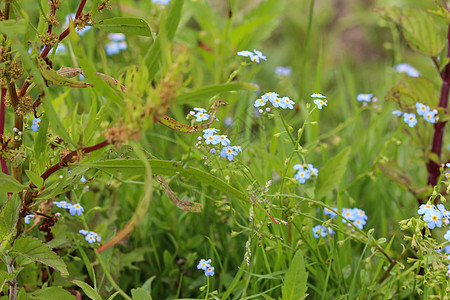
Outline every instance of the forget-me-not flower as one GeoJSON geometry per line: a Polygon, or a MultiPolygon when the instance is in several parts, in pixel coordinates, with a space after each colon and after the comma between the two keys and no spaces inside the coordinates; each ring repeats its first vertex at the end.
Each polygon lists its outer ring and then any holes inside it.
{"type": "Polygon", "coordinates": [[[395,71],[402,73],[405,73],[411,77],[418,77],[420,74],[415,68],[410,65],[405,63],[401,63],[393,67],[395,71]]]}
{"type": "Polygon", "coordinates": [[[61,208],[65,208],[65,209],[70,207],[72,205],[70,204],[65,201],[61,201],[59,202],[53,202],[53,205],[54,203],[57,207],[61,208]]]}
{"type": "Polygon", "coordinates": [[[84,208],[78,203],[77,203],[75,204],[74,204],[68,207],[69,211],[70,214],[73,215],[78,214],[76,215],[81,216],[82,212],[84,212],[84,208]]]}
{"type": "Polygon", "coordinates": [[[416,105],[417,114],[419,115],[423,115],[428,112],[430,111],[430,107],[427,105],[417,102],[416,105]]]}
{"type": "Polygon", "coordinates": [[[322,109],[323,106],[327,106],[326,100],[318,99],[314,99],[314,101],[313,101],[316,105],[318,109],[322,109]]]}
{"type": "Polygon", "coordinates": [[[394,115],[398,116],[402,116],[403,114],[404,113],[398,110],[395,110],[391,113],[394,115]]]}
{"type": "Polygon", "coordinates": [[[429,211],[424,215],[423,220],[428,223],[428,228],[431,229],[435,228],[437,225],[437,227],[441,227],[442,225],[442,218],[443,216],[441,212],[437,210],[431,210],[433,211],[429,211]]]}
{"type": "Polygon", "coordinates": [[[220,153],[221,157],[228,157],[226,158],[230,161],[232,161],[234,156],[238,154],[234,148],[230,146],[223,147],[220,153]]]}
{"type": "Polygon", "coordinates": [[[204,121],[209,119],[209,115],[206,113],[202,112],[198,112],[193,116],[196,117],[196,121],[199,122],[204,121]]]}
{"type": "Polygon", "coordinates": [[[364,101],[366,102],[370,102],[372,97],[373,97],[373,94],[358,94],[357,96],[357,100],[361,102],[364,101]]]}
{"type": "Polygon", "coordinates": [[[39,118],[34,118],[32,121],[32,125],[31,127],[32,131],[36,131],[34,132],[38,131],[40,125],[41,119],[39,118]]]}
{"type": "Polygon", "coordinates": [[[292,69],[289,67],[277,66],[274,71],[276,75],[284,76],[287,77],[291,75],[292,69]]]}
{"type": "Polygon", "coordinates": [[[412,128],[417,124],[417,120],[415,114],[411,113],[404,113],[403,118],[404,116],[404,122],[409,125],[408,126],[412,128]]]}
{"type": "Polygon", "coordinates": [[[31,222],[30,218],[34,218],[35,217],[34,214],[28,214],[30,215],[26,215],[24,219],[24,221],[26,224],[30,224],[30,220],[31,222]]]}

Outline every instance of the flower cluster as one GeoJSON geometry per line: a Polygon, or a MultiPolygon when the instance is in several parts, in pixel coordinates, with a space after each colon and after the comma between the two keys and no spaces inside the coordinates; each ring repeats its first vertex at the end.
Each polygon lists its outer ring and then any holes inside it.
{"type": "MultiPolygon", "coordinates": [[[[443,204],[438,204],[437,207],[432,204],[422,204],[418,210],[418,214],[422,216],[424,221],[428,224],[428,228],[433,229],[437,227],[441,228],[444,221],[446,225],[450,223],[449,222],[450,212],[448,212],[443,204]]],[[[450,242],[450,229],[444,237],[446,239],[450,242]]]]}
{"type": "Polygon", "coordinates": [[[205,271],[205,276],[213,276],[214,274],[214,267],[211,266],[211,259],[205,260],[206,259],[201,259],[198,265],[197,264],[197,269],[200,269],[205,271]]]}
{"type": "Polygon", "coordinates": [[[199,142],[196,144],[200,145],[202,143],[201,140],[204,139],[205,144],[211,147],[210,152],[211,154],[215,154],[218,149],[214,148],[215,145],[222,146],[222,148],[220,151],[220,156],[224,158],[226,157],[229,161],[233,160],[234,156],[238,155],[240,151],[242,154],[242,148],[239,146],[230,146],[230,141],[226,135],[220,135],[216,134],[219,130],[215,128],[208,128],[203,130],[203,136],[198,137],[199,142]]]}
{"type": "Polygon", "coordinates": [[[264,56],[262,52],[254,49],[253,52],[245,50],[237,52],[237,55],[245,57],[249,57],[252,62],[254,62],[259,63],[261,59],[267,61],[266,56],[264,56]]]}
{"type": "Polygon", "coordinates": [[[32,120],[32,124],[31,127],[32,131],[36,131],[34,132],[38,131],[40,125],[41,119],[39,118],[35,118],[32,120]]]}
{"type": "MultiPolygon", "coordinates": [[[[367,221],[368,217],[364,211],[358,208],[342,208],[341,212],[342,218],[342,223],[347,223],[348,227],[356,226],[358,229],[362,230],[367,221]]],[[[317,225],[312,228],[313,234],[315,238],[330,236],[335,232],[330,227],[326,227],[322,225],[317,225]]],[[[326,207],[324,209],[324,215],[328,216],[332,219],[338,215],[333,211],[337,211],[337,208],[330,209],[326,207]]]]}
{"type": "MultiPolygon", "coordinates": [[[[268,92],[261,96],[261,98],[256,100],[254,104],[254,107],[261,107],[265,106],[268,101],[276,108],[281,108],[285,109],[290,108],[288,109],[293,109],[295,104],[289,97],[280,97],[277,93],[273,92],[268,92]]],[[[259,113],[263,113],[263,109],[259,109],[259,113]]],[[[266,111],[268,112],[271,110],[267,106],[266,111]]]]}
{"type": "Polygon", "coordinates": [[[95,242],[99,242],[102,240],[100,236],[96,233],[95,232],[82,229],[78,231],[80,234],[85,235],[85,240],[91,244],[95,242]]]}
{"type": "Polygon", "coordinates": [[[274,69],[275,74],[278,75],[282,77],[289,77],[291,75],[292,69],[289,67],[288,67],[279,66],[274,69]]]}
{"type": "MultiPolygon", "coordinates": [[[[431,110],[429,106],[418,102],[416,104],[416,110],[417,114],[423,116],[424,120],[430,123],[435,123],[437,119],[436,114],[437,114],[437,110],[435,109],[431,110]]],[[[403,116],[404,120],[405,123],[412,128],[418,123],[416,116],[414,113],[404,113],[398,110],[396,110],[391,113],[397,116],[403,116]]]]}
{"type": "Polygon", "coordinates": [[[293,177],[299,181],[299,183],[303,184],[307,181],[306,180],[311,178],[311,176],[313,176],[317,177],[319,172],[317,168],[314,168],[312,164],[303,165],[299,164],[297,164],[293,166],[293,170],[297,170],[297,173],[293,177]]]}
{"type": "Polygon", "coordinates": [[[152,0],[153,3],[156,3],[162,5],[168,5],[170,2],[170,0],[152,0]]]}
{"type": "Polygon", "coordinates": [[[405,73],[411,77],[418,77],[420,74],[416,69],[408,64],[404,63],[402,63],[393,67],[393,69],[397,72],[401,73],[405,73]]]}
{"type": "Polygon", "coordinates": [[[321,225],[317,225],[312,228],[313,234],[314,237],[317,238],[321,237],[325,237],[328,235],[330,236],[334,234],[334,232],[332,228],[330,227],[326,227],[321,225]]]}
{"type": "Polygon", "coordinates": [[[126,36],[122,33],[111,33],[107,35],[109,36],[108,37],[111,41],[105,45],[105,50],[108,56],[115,55],[113,54],[117,54],[122,50],[128,49],[127,48],[127,44],[125,41],[126,36]]]}
{"type": "Polygon", "coordinates": [[[318,109],[322,109],[323,106],[327,106],[327,101],[326,96],[323,95],[318,93],[314,93],[309,96],[314,99],[313,101],[316,105],[318,109]]]}
{"type": "Polygon", "coordinates": [[[73,215],[77,214],[75,215],[81,216],[82,212],[84,212],[84,208],[78,203],[74,204],[68,203],[65,201],[61,201],[59,202],[53,202],[57,207],[61,208],[68,209],[70,214],[73,215]]]}
{"type": "Polygon", "coordinates": [[[210,115],[208,114],[206,109],[202,108],[195,107],[193,112],[191,110],[188,116],[188,117],[191,116],[195,118],[196,118],[196,122],[200,122],[208,120],[210,117],[210,115]],[[194,112],[195,111],[197,112],[194,112]]]}
{"type": "Polygon", "coordinates": [[[378,102],[378,98],[373,96],[373,94],[369,93],[363,93],[357,95],[357,100],[362,103],[363,106],[367,106],[369,103],[373,102],[373,108],[377,108],[377,107],[376,103],[378,102]]]}

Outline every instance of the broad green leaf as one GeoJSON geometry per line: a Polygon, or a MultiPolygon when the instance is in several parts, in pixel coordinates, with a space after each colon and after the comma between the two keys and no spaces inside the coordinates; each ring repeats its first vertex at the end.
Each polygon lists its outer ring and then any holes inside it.
{"type": "Polygon", "coordinates": [[[393,101],[399,104],[400,108],[404,108],[411,107],[415,110],[415,104],[419,102],[432,107],[435,107],[439,98],[439,93],[434,87],[433,83],[427,79],[423,77],[412,77],[406,76],[401,79],[398,84],[390,89],[384,99],[388,101],[393,101]]]}
{"type": "Polygon", "coordinates": [[[409,8],[403,9],[403,15],[401,19],[401,30],[410,47],[415,51],[430,56],[437,56],[443,49],[446,41],[445,34],[437,24],[431,15],[430,15],[421,9],[409,8]]]}
{"type": "Polygon", "coordinates": [[[23,256],[35,262],[39,262],[43,264],[47,265],[59,271],[62,276],[68,276],[69,274],[66,266],[63,260],[57,255],[46,245],[37,239],[28,236],[16,240],[12,249],[10,252],[10,255],[23,256]]]}
{"type": "Polygon", "coordinates": [[[3,172],[0,172],[0,192],[6,192],[17,193],[25,189],[25,186],[24,186],[12,176],[4,174],[3,172]]]}
{"type": "MultiPolygon", "coordinates": [[[[181,18],[181,14],[184,0],[173,0],[170,9],[169,14],[165,21],[165,31],[167,34],[167,40],[168,42],[172,41],[175,35],[179,22],[181,18]]],[[[157,37],[152,45],[149,49],[145,56],[144,60],[147,67],[149,71],[149,80],[153,80],[153,79],[159,68],[159,61],[161,54],[161,42],[159,37],[157,37]]]]}
{"type": "Polygon", "coordinates": [[[282,288],[282,292],[283,300],[297,300],[306,298],[308,272],[306,272],[304,260],[302,251],[298,250],[295,255],[290,265],[289,264],[289,269],[285,276],[284,285],[282,288]]]}
{"type": "Polygon", "coordinates": [[[191,104],[198,101],[202,101],[210,98],[219,94],[232,91],[236,91],[244,89],[253,89],[253,87],[249,85],[237,83],[234,82],[232,83],[221,84],[209,86],[199,89],[195,91],[185,93],[177,96],[176,101],[177,104],[191,104]]]}
{"type": "MultiPolygon", "coordinates": [[[[245,194],[225,182],[219,178],[209,173],[190,167],[185,168],[181,166],[179,162],[153,159],[148,160],[152,169],[152,174],[167,175],[180,175],[184,177],[190,177],[203,183],[211,186],[240,200],[247,201],[245,194]]],[[[122,173],[130,175],[144,174],[145,167],[142,161],[133,159],[125,160],[118,159],[116,160],[101,161],[82,163],[78,166],[94,168],[112,173],[122,173]]]]}
{"type": "Polygon", "coordinates": [[[151,29],[145,20],[139,18],[121,17],[114,17],[116,18],[111,18],[100,21],[93,26],[107,32],[118,33],[131,34],[151,37],[152,35],[151,29]]]}
{"type": "Polygon", "coordinates": [[[2,244],[9,234],[14,231],[16,223],[18,218],[18,214],[21,203],[21,201],[18,194],[13,194],[7,201],[2,208],[0,215],[0,244],[2,244]]]}
{"type": "Polygon", "coordinates": [[[43,185],[44,181],[39,175],[34,172],[30,170],[25,170],[25,172],[28,177],[33,184],[39,189],[41,189],[43,185]]]}
{"type": "Polygon", "coordinates": [[[385,7],[375,8],[374,11],[378,13],[381,17],[398,25],[400,25],[401,21],[402,13],[402,9],[398,7],[394,6],[389,6],[391,7],[385,7]]]}
{"type": "MultiPolygon", "coordinates": [[[[64,126],[52,103],[52,101],[51,97],[46,97],[42,102],[43,105],[48,118],[49,119],[52,126],[53,131],[67,143],[71,143],[75,148],[77,146],[68,133],[67,129],[64,126]]],[[[55,102],[59,101],[67,96],[70,91],[70,89],[66,89],[68,90],[62,94],[54,100],[55,102]]]]}
{"type": "Polygon", "coordinates": [[[346,170],[351,151],[351,146],[348,146],[339,153],[332,158],[328,160],[320,170],[318,178],[316,184],[315,194],[315,198],[319,200],[323,197],[327,196],[340,182],[342,177],[346,170]]]}
{"type": "Polygon", "coordinates": [[[59,287],[48,287],[50,288],[45,288],[38,290],[35,291],[31,293],[31,299],[48,300],[64,299],[65,300],[74,300],[78,299],[69,292],[59,287]]]}
{"type": "Polygon", "coordinates": [[[102,300],[102,298],[98,293],[98,292],[93,289],[90,285],[82,281],[75,280],[71,280],[71,282],[82,288],[84,292],[90,299],[97,300],[102,300]]]}
{"type": "Polygon", "coordinates": [[[47,154],[46,150],[47,142],[47,133],[49,121],[46,113],[40,117],[41,121],[39,127],[39,129],[35,138],[34,145],[33,153],[34,157],[34,161],[36,165],[36,172],[41,175],[45,170],[46,165],[47,161],[47,154]]]}
{"type": "Polygon", "coordinates": [[[17,274],[11,273],[6,272],[8,271],[0,270],[0,291],[3,290],[3,287],[6,282],[9,281],[13,280],[16,275],[17,274]]]}
{"type": "Polygon", "coordinates": [[[85,82],[73,80],[67,77],[62,76],[58,72],[54,70],[47,64],[43,58],[38,57],[38,62],[42,75],[47,81],[49,83],[53,85],[60,86],[68,86],[78,88],[85,88],[89,86],[93,85],[85,82]]]}
{"type": "Polygon", "coordinates": [[[5,34],[9,36],[15,36],[19,34],[23,34],[25,33],[27,28],[27,24],[26,20],[22,19],[17,20],[2,20],[0,23],[0,33],[5,34]]]}
{"type": "Polygon", "coordinates": [[[136,288],[131,290],[132,299],[135,300],[151,300],[151,296],[147,291],[142,288],[136,288]]]}

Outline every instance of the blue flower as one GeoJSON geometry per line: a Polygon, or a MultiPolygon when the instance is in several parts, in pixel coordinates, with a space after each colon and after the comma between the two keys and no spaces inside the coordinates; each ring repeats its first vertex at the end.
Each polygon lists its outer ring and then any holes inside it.
{"type": "Polygon", "coordinates": [[[205,276],[213,276],[214,274],[214,267],[210,267],[212,266],[208,267],[205,271],[205,276]]]}
{"type": "Polygon", "coordinates": [[[362,230],[364,226],[366,223],[366,221],[362,219],[356,218],[358,219],[356,219],[352,222],[358,229],[362,230]]]}
{"type": "Polygon", "coordinates": [[[438,210],[442,213],[443,217],[448,217],[450,216],[450,212],[446,210],[444,205],[442,204],[438,204],[437,206],[438,210]]]}
{"type": "Polygon", "coordinates": [[[274,107],[280,107],[281,105],[281,99],[277,97],[272,98],[274,99],[270,99],[270,101],[274,107]]]}
{"type": "Polygon", "coordinates": [[[445,175],[446,179],[450,179],[450,172],[447,172],[443,175],[445,175]]]}
{"type": "Polygon", "coordinates": [[[81,216],[82,212],[84,212],[84,208],[78,203],[75,204],[68,207],[69,211],[70,214],[73,215],[78,214],[76,215],[81,216]]]}
{"type": "Polygon", "coordinates": [[[440,227],[442,226],[442,217],[443,217],[442,213],[437,210],[433,210],[428,212],[424,215],[423,220],[428,223],[428,228],[431,229],[435,228],[435,226],[440,227]]]}
{"type": "Polygon", "coordinates": [[[403,114],[404,113],[398,110],[395,110],[391,113],[394,115],[398,116],[402,116],[403,114]]]}
{"type": "Polygon", "coordinates": [[[435,116],[435,112],[431,111],[426,112],[423,116],[423,117],[427,122],[431,123],[435,123],[436,121],[435,116]]]}
{"type": "Polygon", "coordinates": [[[361,101],[370,102],[372,97],[373,97],[373,94],[358,94],[357,96],[357,100],[361,102],[361,101]]]}
{"type": "Polygon", "coordinates": [[[444,236],[444,238],[450,242],[450,230],[448,230],[444,236]]]}
{"type": "Polygon", "coordinates": [[[223,148],[222,149],[220,153],[221,157],[227,157],[229,161],[232,161],[234,156],[238,154],[233,147],[228,146],[223,148]]]}
{"type": "Polygon", "coordinates": [[[200,112],[207,113],[207,110],[203,108],[196,107],[192,108],[196,111],[200,112]]]}
{"type": "MultiPolygon", "coordinates": [[[[335,212],[330,209],[326,207],[324,209],[324,215],[327,215],[332,218],[337,215],[335,212]]],[[[336,212],[337,208],[334,208],[334,207],[333,208],[336,212]]]]}
{"type": "Polygon", "coordinates": [[[111,41],[105,45],[105,50],[107,55],[110,56],[116,54],[117,54],[122,50],[128,49],[127,48],[127,46],[126,42],[122,41],[120,42],[111,41]]]}
{"type": "Polygon", "coordinates": [[[258,58],[258,63],[260,58],[261,59],[267,61],[266,56],[264,56],[262,52],[255,49],[253,51],[258,58]]]}
{"type": "Polygon", "coordinates": [[[358,208],[353,208],[353,214],[355,218],[356,219],[367,220],[368,218],[363,210],[362,210],[358,208]]]}
{"type": "Polygon", "coordinates": [[[416,104],[417,114],[419,115],[423,115],[430,111],[430,107],[427,105],[417,102],[416,104]]]}
{"type": "Polygon", "coordinates": [[[446,167],[449,167],[450,169],[450,163],[446,163],[446,167]]]}
{"type": "Polygon", "coordinates": [[[418,214],[421,215],[423,215],[427,213],[428,212],[435,210],[435,206],[431,204],[423,204],[419,207],[418,212],[418,214]]]}
{"type": "Polygon", "coordinates": [[[56,47],[55,53],[65,53],[67,49],[65,45],[63,44],[58,44],[57,49],[56,47]]]}
{"type": "Polygon", "coordinates": [[[349,221],[354,221],[355,219],[355,217],[353,209],[347,208],[343,208],[342,211],[342,215],[345,219],[342,219],[342,220],[343,223],[347,223],[347,221],[346,219],[351,220],[349,221]]]}
{"type": "Polygon", "coordinates": [[[220,130],[213,128],[206,128],[208,129],[204,129],[203,132],[205,134],[209,135],[213,135],[213,134],[218,132],[220,130]]]}
{"type": "Polygon", "coordinates": [[[109,35],[108,33],[108,38],[113,41],[119,42],[120,41],[124,41],[126,38],[125,34],[121,33],[110,33],[109,35]]]}
{"type": "Polygon", "coordinates": [[[209,145],[210,144],[214,145],[220,143],[219,135],[212,135],[205,133],[203,136],[205,140],[205,143],[209,145]]]}
{"type": "Polygon", "coordinates": [[[237,152],[235,153],[241,152],[242,154],[242,147],[240,146],[233,146],[232,148],[237,152]]]}
{"type": "Polygon", "coordinates": [[[326,100],[317,99],[313,99],[315,100],[313,101],[316,105],[318,109],[322,109],[323,106],[327,106],[326,100]]]}
{"type": "Polygon", "coordinates": [[[32,125],[31,127],[32,131],[36,131],[34,132],[38,131],[40,125],[41,119],[39,118],[34,118],[32,121],[32,125]]]}
{"type": "Polygon", "coordinates": [[[84,174],[80,179],[81,184],[82,183],[85,183],[87,181],[84,176],[84,174]]]}
{"type": "Polygon", "coordinates": [[[307,164],[309,170],[313,175],[317,177],[319,172],[317,168],[314,168],[312,164],[307,164]]]}
{"type": "Polygon", "coordinates": [[[163,5],[168,5],[170,2],[170,0],[152,0],[153,3],[155,3],[163,5]]]}
{"type": "Polygon", "coordinates": [[[222,146],[228,146],[230,145],[230,141],[227,137],[227,135],[220,135],[219,138],[220,142],[222,146]]]}
{"type": "Polygon", "coordinates": [[[290,97],[284,97],[282,98],[281,99],[280,107],[284,108],[282,109],[290,108],[288,109],[293,109],[294,107],[292,106],[296,103],[294,102],[293,101],[288,98],[290,97]]]}
{"type": "Polygon", "coordinates": [[[197,269],[199,269],[206,270],[209,266],[210,268],[211,259],[205,260],[206,259],[201,259],[198,265],[197,264],[197,269]]]}
{"type": "Polygon", "coordinates": [[[91,234],[87,234],[85,238],[85,240],[89,242],[91,244],[95,242],[96,241],[96,237],[95,236],[91,234]]]}
{"type": "Polygon", "coordinates": [[[299,181],[299,183],[303,184],[307,181],[305,180],[310,178],[310,172],[311,171],[302,169],[298,171],[297,174],[293,175],[295,176],[293,177],[299,181]]]}
{"type": "Polygon", "coordinates": [[[321,98],[323,99],[327,97],[323,95],[318,93],[314,93],[310,95],[310,97],[315,98],[321,98]]]}
{"type": "Polygon", "coordinates": [[[79,232],[81,234],[86,235],[90,232],[89,231],[82,229],[80,229],[79,232]]]}
{"type": "Polygon", "coordinates": [[[197,112],[194,116],[196,117],[196,121],[199,122],[204,121],[209,119],[209,115],[207,113],[201,112],[197,112]]]}
{"type": "Polygon", "coordinates": [[[30,224],[30,220],[31,222],[30,218],[34,218],[35,217],[34,214],[28,214],[30,215],[26,215],[24,219],[24,221],[26,224],[30,224]]]}
{"type": "Polygon", "coordinates": [[[272,92],[268,92],[261,96],[262,99],[266,101],[271,101],[271,102],[280,95],[276,94],[278,93],[272,92]]]}
{"type": "Polygon", "coordinates": [[[404,122],[409,125],[409,127],[413,128],[417,123],[417,120],[415,114],[411,113],[404,113],[403,118],[404,116],[404,122]]]}
{"type": "Polygon", "coordinates": [[[54,203],[57,207],[66,209],[67,208],[68,208],[72,205],[70,204],[65,201],[61,201],[59,202],[53,202],[53,205],[54,203]]]}
{"type": "Polygon", "coordinates": [[[251,51],[245,50],[237,52],[237,55],[245,57],[250,57],[254,55],[251,51]]]}
{"type": "Polygon", "coordinates": [[[268,100],[265,100],[261,98],[262,99],[257,99],[254,104],[254,107],[260,107],[265,105],[267,101],[268,100]]]}
{"type": "Polygon", "coordinates": [[[317,238],[321,237],[325,237],[328,235],[332,236],[331,235],[335,232],[332,230],[333,229],[328,227],[328,228],[321,225],[317,225],[312,228],[313,234],[314,237],[317,238]]]}
{"type": "Polygon", "coordinates": [[[277,66],[274,71],[276,75],[278,75],[288,77],[291,75],[292,69],[289,67],[277,66]]]}
{"type": "Polygon", "coordinates": [[[413,77],[418,77],[420,74],[417,70],[408,64],[404,63],[401,63],[401,64],[394,66],[394,70],[400,73],[405,73],[410,76],[413,77]]]}

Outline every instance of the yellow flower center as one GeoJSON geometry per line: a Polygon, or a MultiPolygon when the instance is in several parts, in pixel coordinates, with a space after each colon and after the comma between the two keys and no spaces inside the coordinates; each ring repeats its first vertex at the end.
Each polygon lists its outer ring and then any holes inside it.
{"type": "Polygon", "coordinates": [[[437,216],[432,216],[432,220],[435,221],[437,221],[438,217],[437,219],[437,216]]]}

